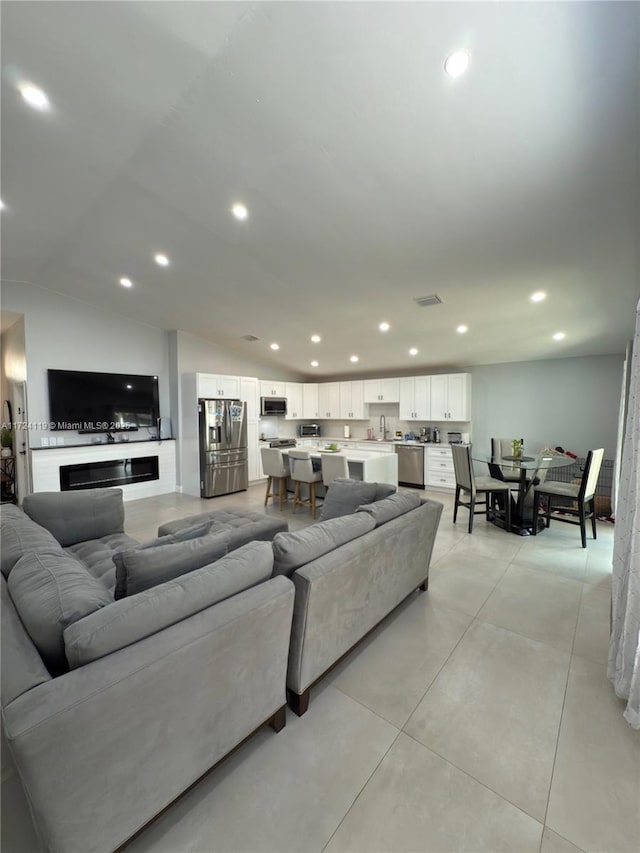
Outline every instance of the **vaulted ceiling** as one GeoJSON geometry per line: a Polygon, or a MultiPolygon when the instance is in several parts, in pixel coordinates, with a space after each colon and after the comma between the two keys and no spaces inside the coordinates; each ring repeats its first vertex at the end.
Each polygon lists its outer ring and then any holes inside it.
{"type": "Polygon", "coordinates": [[[639,285],[639,5],[635,3],[529,3],[133,2],[2,2],[2,278],[38,284],[112,312],[168,329],[182,329],[264,361],[320,376],[406,371],[496,362],[621,352],[631,335],[639,285]],[[472,55],[467,74],[454,80],[443,71],[445,57],[459,47],[472,55]],[[25,81],[44,89],[51,103],[47,112],[30,109],[18,91],[25,81]],[[436,293],[443,304],[421,309],[413,299],[436,293]],[[235,201],[246,205],[250,216],[242,223],[229,213],[235,201]],[[152,260],[157,251],[166,253],[171,265],[162,269],[152,260]],[[534,305],[528,297],[541,289],[547,299],[534,305]],[[129,290],[118,284],[123,275],[134,283],[129,290]]]}

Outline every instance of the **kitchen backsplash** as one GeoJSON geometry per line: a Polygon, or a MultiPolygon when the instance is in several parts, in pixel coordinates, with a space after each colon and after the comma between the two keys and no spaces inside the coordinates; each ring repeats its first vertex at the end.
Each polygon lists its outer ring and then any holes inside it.
{"type": "MultiPolygon", "coordinates": [[[[396,431],[400,431],[403,437],[410,433],[418,434],[421,427],[438,427],[441,431],[441,436],[444,441],[448,431],[470,432],[470,422],[405,421],[399,418],[397,404],[379,404],[369,404],[369,419],[342,421],[336,419],[328,420],[318,419],[323,437],[342,437],[345,424],[349,425],[351,437],[357,439],[366,439],[368,429],[373,429],[375,438],[381,438],[380,425],[381,416],[384,415],[386,422],[387,438],[393,439],[396,431]]],[[[306,423],[311,421],[290,421],[283,418],[269,417],[260,419],[260,434],[267,438],[297,437],[297,427],[299,423],[306,423]]]]}

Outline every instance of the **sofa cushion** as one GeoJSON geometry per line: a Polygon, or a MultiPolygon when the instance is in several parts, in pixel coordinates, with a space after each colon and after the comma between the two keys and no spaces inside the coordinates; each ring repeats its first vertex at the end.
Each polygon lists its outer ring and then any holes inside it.
{"type": "Polygon", "coordinates": [[[88,570],[93,576],[99,579],[102,583],[113,595],[115,586],[115,565],[113,557],[115,552],[122,550],[129,550],[134,548],[140,543],[125,533],[116,533],[97,539],[79,543],[65,548],[65,552],[77,558],[88,570]]]}
{"type": "Polygon", "coordinates": [[[55,675],[68,669],[64,649],[63,632],[66,627],[94,611],[113,603],[113,599],[101,583],[96,579],[74,558],[66,554],[57,552],[30,552],[17,561],[9,576],[8,583],[9,593],[20,618],[49,671],[55,675]]]}
{"type": "Polygon", "coordinates": [[[203,536],[191,537],[190,530],[182,533],[187,537],[176,541],[180,534],[170,537],[171,541],[164,541],[164,537],[133,549],[115,553],[113,558],[116,566],[116,582],[114,597],[118,599],[135,594],[175,578],[211,563],[225,555],[229,548],[229,531],[225,529],[215,530],[203,536]]]}
{"type": "Polygon", "coordinates": [[[91,489],[87,490],[63,492],[43,492],[27,495],[23,501],[24,510],[31,519],[52,533],[61,546],[69,546],[92,539],[99,539],[110,534],[124,532],[124,506],[122,498],[122,489],[91,489]]]}
{"type": "Polygon", "coordinates": [[[37,524],[17,508],[11,507],[16,512],[8,513],[3,507],[0,528],[1,572],[7,578],[14,565],[26,552],[46,550],[52,552],[62,552],[61,546],[50,532],[37,524]]]}
{"type": "Polygon", "coordinates": [[[379,501],[384,499],[396,493],[397,493],[397,487],[393,485],[385,483],[376,483],[376,494],[374,500],[379,501]]]}
{"type": "Polygon", "coordinates": [[[398,492],[386,498],[363,505],[357,508],[357,512],[361,512],[368,513],[373,519],[377,527],[419,506],[421,501],[419,494],[412,492],[398,492]]]}
{"type": "Polygon", "coordinates": [[[276,533],[287,530],[288,526],[285,520],[278,518],[270,517],[260,513],[248,511],[241,508],[232,506],[225,509],[186,517],[165,523],[158,528],[158,537],[175,533],[185,528],[199,523],[208,522],[212,525],[212,530],[222,525],[226,528],[233,528],[237,530],[245,530],[251,533],[251,539],[271,540],[276,533]]]}
{"type": "Polygon", "coordinates": [[[379,484],[351,479],[337,478],[331,484],[324,501],[320,519],[322,521],[346,515],[355,512],[358,506],[375,501],[379,484]]]}
{"type": "Polygon", "coordinates": [[[353,513],[347,516],[330,519],[297,531],[277,534],[273,541],[274,565],[274,575],[284,574],[290,577],[296,569],[344,544],[361,536],[375,528],[375,523],[371,517],[363,513],[357,514],[353,513]]]}
{"type": "Polygon", "coordinates": [[[122,554],[134,551],[141,551],[201,537],[211,532],[211,523],[200,523],[185,528],[174,534],[168,535],[141,543],[131,539],[131,543],[120,548],[115,549],[111,556],[114,573],[113,592],[116,599],[126,596],[126,572],[123,565],[122,554]]]}
{"type": "Polygon", "coordinates": [[[66,653],[71,668],[78,667],[132,644],[271,577],[273,562],[271,543],[251,542],[217,561],[173,580],[115,602],[110,607],[94,613],[68,627],[64,635],[66,653]]]}

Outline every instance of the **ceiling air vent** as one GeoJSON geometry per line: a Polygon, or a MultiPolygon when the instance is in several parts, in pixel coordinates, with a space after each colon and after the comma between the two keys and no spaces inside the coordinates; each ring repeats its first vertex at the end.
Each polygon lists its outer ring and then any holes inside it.
{"type": "Polygon", "coordinates": [[[249,334],[242,336],[242,339],[249,342],[255,342],[259,340],[259,338],[253,335],[249,334]]]}
{"type": "Polygon", "coordinates": [[[442,304],[443,300],[436,294],[426,296],[422,297],[415,297],[414,300],[419,306],[423,307],[427,307],[435,305],[442,304]]]}

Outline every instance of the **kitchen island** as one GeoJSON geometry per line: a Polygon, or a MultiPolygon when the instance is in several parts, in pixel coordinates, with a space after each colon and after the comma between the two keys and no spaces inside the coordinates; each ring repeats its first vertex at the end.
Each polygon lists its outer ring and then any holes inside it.
{"type": "MultiPolygon", "coordinates": [[[[395,453],[382,452],[374,450],[353,450],[345,447],[338,452],[348,460],[349,476],[354,479],[370,482],[386,483],[394,486],[398,486],[398,459],[395,453]]],[[[312,458],[320,459],[322,453],[327,453],[325,442],[315,446],[307,445],[298,449],[309,451],[312,458]]],[[[287,456],[288,448],[282,448],[283,456],[287,456]]]]}

